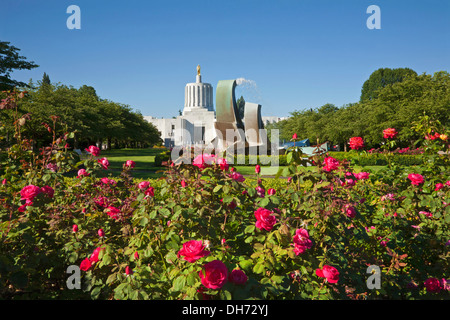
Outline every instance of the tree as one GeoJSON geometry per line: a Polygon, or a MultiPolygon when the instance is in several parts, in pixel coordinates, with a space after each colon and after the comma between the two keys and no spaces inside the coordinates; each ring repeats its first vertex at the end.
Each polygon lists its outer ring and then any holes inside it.
{"type": "Polygon", "coordinates": [[[42,84],[46,85],[50,85],[51,83],[49,76],[44,72],[42,80],[42,84]]]}
{"type": "Polygon", "coordinates": [[[26,83],[11,79],[10,75],[12,71],[17,70],[21,70],[25,69],[30,70],[39,66],[32,62],[26,61],[26,57],[19,55],[19,49],[11,45],[10,46],[10,42],[0,41],[0,90],[11,90],[15,87],[27,87],[26,83]]]}
{"type": "Polygon", "coordinates": [[[414,70],[407,68],[397,68],[393,69],[387,68],[380,68],[372,73],[369,78],[364,83],[361,91],[360,102],[369,101],[375,99],[378,95],[379,90],[387,86],[395,83],[400,82],[410,76],[417,76],[417,74],[414,70]]]}
{"type": "Polygon", "coordinates": [[[236,102],[238,113],[239,116],[242,120],[244,117],[245,105],[245,101],[242,95],[236,102]]]}

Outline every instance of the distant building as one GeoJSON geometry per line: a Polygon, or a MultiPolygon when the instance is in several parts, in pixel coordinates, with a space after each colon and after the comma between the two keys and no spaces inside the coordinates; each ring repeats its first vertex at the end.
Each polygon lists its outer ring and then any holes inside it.
{"type": "MultiPolygon", "coordinates": [[[[206,144],[213,140],[216,136],[215,125],[216,120],[213,95],[213,88],[211,84],[202,82],[199,65],[197,71],[196,81],[192,83],[187,83],[185,87],[185,100],[182,115],[172,118],[157,118],[150,116],[143,116],[146,120],[154,125],[160,132],[165,147],[169,147],[206,144]]],[[[262,121],[264,125],[286,119],[286,117],[272,117],[261,117],[262,121]]]]}

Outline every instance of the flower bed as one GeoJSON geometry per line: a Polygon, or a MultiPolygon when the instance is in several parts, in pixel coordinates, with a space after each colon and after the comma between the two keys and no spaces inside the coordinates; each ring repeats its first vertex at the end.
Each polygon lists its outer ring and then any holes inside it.
{"type": "Polygon", "coordinates": [[[0,245],[1,296],[7,298],[38,299],[60,298],[67,299],[317,299],[448,299],[450,220],[450,180],[447,155],[436,155],[436,148],[448,152],[448,145],[435,140],[427,140],[422,157],[431,157],[434,161],[424,161],[422,166],[411,167],[391,163],[380,173],[354,172],[349,163],[324,155],[312,158],[319,171],[300,170],[305,160],[296,152],[287,153],[287,167],[280,173],[288,177],[278,186],[271,180],[261,178],[259,166],[254,167],[257,180],[250,182],[218,156],[208,155],[195,159],[192,165],[169,166],[163,178],[156,181],[135,181],[132,176],[134,162],[124,162],[121,177],[97,177],[98,172],[108,171],[108,162],[96,148],[89,148],[90,155],[82,162],[66,148],[70,133],[64,132],[59,138],[55,133],[52,145],[37,154],[30,153],[31,145],[23,139],[11,147],[2,167],[0,245]],[[63,174],[83,164],[76,178],[69,179],[63,174]],[[71,267],[80,272],[80,287],[67,269],[71,267]],[[379,270],[377,284],[369,270],[379,270]]]}

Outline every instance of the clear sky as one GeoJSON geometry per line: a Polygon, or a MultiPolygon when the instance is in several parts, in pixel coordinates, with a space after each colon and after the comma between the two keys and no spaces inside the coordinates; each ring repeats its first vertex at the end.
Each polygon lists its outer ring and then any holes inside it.
{"type": "Polygon", "coordinates": [[[408,67],[419,73],[431,74],[437,71],[450,71],[450,0],[405,1],[401,0],[229,0],[225,1],[213,0],[146,0],[110,1],[102,0],[1,0],[0,38],[21,49],[20,54],[37,63],[39,68],[14,72],[12,78],[26,82],[40,80],[45,71],[53,82],[79,87],[85,84],[94,87],[101,98],[129,105],[144,115],[159,117],[175,117],[184,104],[184,85],[189,82],[195,82],[196,66],[201,64],[202,80],[216,87],[219,80],[242,78],[251,80],[254,86],[238,87],[236,94],[241,95],[248,101],[262,104],[262,116],[288,116],[292,111],[319,107],[326,103],[332,103],[339,107],[359,100],[362,84],[378,68],[408,67]],[[66,22],[71,14],[66,13],[68,5],[79,5],[81,12],[81,29],[67,29],[66,22]],[[365,23],[371,14],[366,12],[369,5],[377,5],[381,12],[381,29],[368,29],[365,23]]]}

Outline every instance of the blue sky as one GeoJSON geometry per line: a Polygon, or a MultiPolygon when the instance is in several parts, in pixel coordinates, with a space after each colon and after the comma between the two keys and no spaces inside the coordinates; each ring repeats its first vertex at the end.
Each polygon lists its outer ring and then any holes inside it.
{"type": "Polygon", "coordinates": [[[184,85],[195,81],[196,65],[201,64],[202,79],[216,87],[219,80],[242,78],[253,80],[255,87],[237,88],[237,95],[261,104],[263,116],[288,116],[292,111],[319,107],[326,103],[332,103],[338,106],[358,101],[362,85],[372,72],[379,68],[409,67],[419,73],[431,74],[440,70],[450,71],[450,0],[407,1],[399,0],[348,0],[336,1],[314,0],[207,0],[161,1],[49,0],[43,1],[21,0],[1,0],[0,38],[21,49],[21,54],[40,65],[39,68],[14,72],[13,78],[27,82],[30,78],[37,82],[46,71],[52,81],[76,87],[86,84],[94,87],[101,98],[129,105],[143,114],[158,117],[175,117],[184,104],[184,85]],[[67,7],[73,4],[81,8],[81,30],[70,30],[66,27],[67,7]],[[378,5],[381,11],[381,29],[368,30],[365,22],[371,15],[365,12],[369,5],[378,5]]]}

